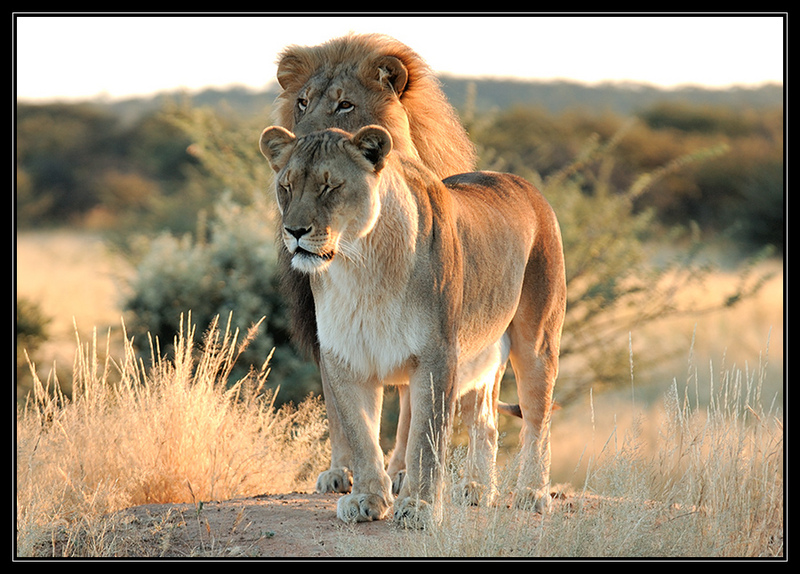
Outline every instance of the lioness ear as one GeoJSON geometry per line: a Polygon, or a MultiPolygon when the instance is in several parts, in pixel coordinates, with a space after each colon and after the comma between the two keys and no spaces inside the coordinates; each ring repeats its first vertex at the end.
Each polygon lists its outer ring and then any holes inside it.
{"type": "Polygon", "coordinates": [[[383,56],[374,61],[378,71],[378,80],[380,84],[391,88],[399,98],[405,89],[408,79],[408,72],[406,67],[399,58],[392,56],[383,56]]]}
{"type": "Polygon", "coordinates": [[[273,170],[277,172],[284,167],[287,162],[292,149],[296,140],[296,136],[288,130],[279,126],[272,126],[267,128],[262,132],[259,143],[260,150],[270,164],[273,170]]]}
{"type": "Polygon", "coordinates": [[[351,142],[373,166],[375,172],[377,173],[384,167],[386,159],[392,148],[392,139],[390,133],[382,127],[377,125],[370,125],[362,128],[352,137],[351,142]]]}

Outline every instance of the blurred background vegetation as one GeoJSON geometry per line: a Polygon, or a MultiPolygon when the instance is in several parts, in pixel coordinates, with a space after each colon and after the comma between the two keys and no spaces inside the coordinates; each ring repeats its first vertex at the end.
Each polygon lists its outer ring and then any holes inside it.
{"type": "MultiPolygon", "coordinates": [[[[565,405],[591,388],[630,384],[629,339],[631,330],[650,321],[733,306],[756,292],[767,277],[754,272],[754,260],[784,252],[784,119],[782,86],[724,90],[665,90],[635,85],[584,86],[570,83],[508,82],[443,78],[446,92],[460,112],[481,155],[481,168],[514,172],[534,182],[552,203],[563,227],[569,286],[569,309],[564,334],[558,400],[565,405]],[[741,279],[734,288],[697,303],[686,302],[680,294],[701,284],[719,266],[735,269],[741,279]]],[[[16,219],[18,232],[66,227],[97,233],[127,259],[133,270],[119,294],[127,331],[149,353],[149,332],[166,355],[185,313],[202,329],[218,315],[243,331],[266,316],[259,335],[240,362],[241,368],[260,366],[274,346],[270,384],[280,387],[279,401],[297,401],[320,389],[316,367],[291,347],[284,309],[276,291],[274,215],[270,169],[257,150],[257,136],[270,122],[270,106],[276,94],[235,88],[123,101],[36,105],[16,104],[16,219]]],[[[46,336],[47,317],[33,300],[17,306],[17,346],[33,353],[46,336]]],[[[637,367],[645,370],[676,350],[660,344],[637,356],[637,367]]],[[[18,386],[25,383],[24,358],[18,353],[18,386]]]]}

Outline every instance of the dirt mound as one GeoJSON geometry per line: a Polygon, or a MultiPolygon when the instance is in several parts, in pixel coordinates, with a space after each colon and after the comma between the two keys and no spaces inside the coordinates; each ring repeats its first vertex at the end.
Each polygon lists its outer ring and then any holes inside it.
{"type": "MultiPolygon", "coordinates": [[[[442,540],[435,532],[401,530],[390,520],[348,525],[336,518],[336,504],[340,495],[295,492],[195,504],[153,504],[134,507],[118,512],[101,523],[93,522],[81,531],[61,529],[45,542],[40,555],[71,556],[110,556],[126,558],[168,558],[325,560],[358,556],[396,558],[406,556],[426,557],[436,555],[442,540]]],[[[574,521],[601,519],[595,526],[605,533],[620,516],[624,518],[621,528],[630,527],[631,518],[639,517],[631,533],[638,532],[644,518],[647,531],[653,531],[696,513],[696,509],[600,496],[596,494],[553,491],[553,516],[560,518],[561,527],[574,521]]],[[[505,500],[497,506],[505,525],[500,532],[502,556],[531,556],[528,544],[543,525],[541,514],[513,509],[505,500]],[[522,539],[513,535],[508,525],[517,533],[524,533],[522,539]]],[[[458,514],[447,527],[449,532],[444,549],[447,556],[470,556],[482,550],[487,531],[479,526],[489,517],[483,509],[476,507],[458,507],[469,515],[458,514]],[[474,524],[477,528],[453,529],[454,525],[474,524]]],[[[782,556],[783,540],[780,536],[764,555],[782,556]]],[[[661,548],[656,544],[646,549],[657,551],[661,548]]]]}
{"type": "MultiPolygon", "coordinates": [[[[157,504],[137,506],[116,514],[113,527],[117,556],[137,557],[296,558],[326,559],[362,555],[384,557],[404,556],[406,535],[424,535],[422,531],[404,531],[390,520],[347,525],[336,517],[336,504],[341,495],[294,492],[196,504],[157,504]]],[[[587,494],[576,497],[560,489],[553,492],[554,509],[570,514],[578,503],[585,509],[596,506],[596,498],[587,494]]],[[[530,528],[540,524],[541,515],[527,511],[517,511],[520,528],[530,528]]],[[[475,519],[480,520],[478,507],[471,507],[476,514],[475,519]]]]}
{"type": "MultiPolygon", "coordinates": [[[[346,537],[352,534],[351,528],[336,518],[336,503],[340,495],[330,494],[289,493],[199,504],[158,504],[135,507],[121,513],[120,520],[129,534],[136,533],[138,551],[149,556],[174,557],[237,557],[328,558],[342,555],[341,544],[346,537]]],[[[385,546],[397,539],[397,528],[388,520],[357,525],[359,535],[380,538],[376,543],[385,546]]],[[[126,552],[137,552],[133,547],[126,552]]]]}

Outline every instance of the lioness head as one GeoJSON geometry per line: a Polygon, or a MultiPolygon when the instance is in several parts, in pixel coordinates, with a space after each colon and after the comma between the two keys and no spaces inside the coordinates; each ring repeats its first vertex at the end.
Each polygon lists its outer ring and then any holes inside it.
{"type": "Polygon", "coordinates": [[[392,139],[387,130],[379,126],[365,126],[352,135],[339,129],[331,129],[299,137],[282,127],[274,126],[263,130],[260,141],[260,149],[276,173],[276,198],[281,217],[283,241],[292,258],[292,267],[306,273],[316,273],[325,270],[337,255],[347,256],[347,250],[354,240],[365,236],[372,230],[379,216],[381,203],[377,185],[380,172],[392,147],[392,139]]]}

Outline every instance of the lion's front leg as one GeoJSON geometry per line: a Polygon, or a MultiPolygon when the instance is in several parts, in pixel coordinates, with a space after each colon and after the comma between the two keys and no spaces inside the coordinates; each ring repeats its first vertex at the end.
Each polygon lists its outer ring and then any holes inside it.
{"type": "Polygon", "coordinates": [[[406,453],[406,473],[403,484],[394,506],[394,520],[404,527],[423,528],[436,518],[438,509],[436,505],[441,499],[443,481],[444,457],[448,443],[455,401],[455,365],[428,367],[421,365],[411,380],[411,422],[406,453]]]}
{"type": "Polygon", "coordinates": [[[379,429],[383,389],[381,383],[373,378],[367,379],[358,376],[340,360],[323,352],[321,361],[325,366],[329,387],[333,401],[331,405],[335,408],[342,434],[351,452],[352,490],[340,498],[337,504],[337,517],[346,522],[360,522],[384,519],[390,511],[392,500],[391,481],[384,469],[382,451],[379,444],[379,429]]]}
{"type": "Polygon", "coordinates": [[[336,404],[335,397],[329,385],[328,376],[324,362],[320,361],[319,365],[328,422],[331,448],[331,464],[329,469],[320,473],[317,479],[315,489],[319,493],[350,493],[352,486],[352,454],[349,443],[344,433],[336,404]]]}

